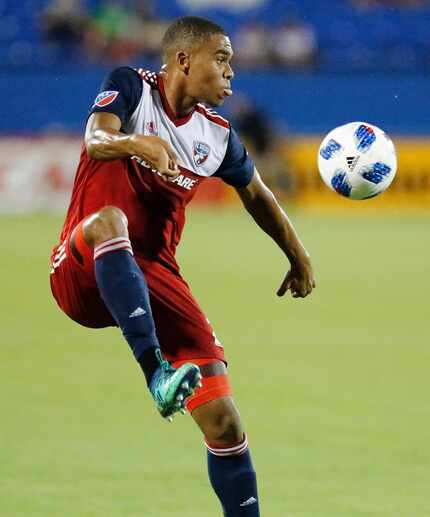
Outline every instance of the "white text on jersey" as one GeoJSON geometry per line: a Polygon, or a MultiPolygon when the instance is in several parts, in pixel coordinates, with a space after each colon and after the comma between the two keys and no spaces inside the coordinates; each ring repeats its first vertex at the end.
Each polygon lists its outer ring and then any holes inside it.
{"type": "Polygon", "coordinates": [[[183,188],[187,190],[192,190],[193,187],[197,181],[198,180],[192,179],[181,174],[180,174],[171,182],[177,184],[183,188]]]}

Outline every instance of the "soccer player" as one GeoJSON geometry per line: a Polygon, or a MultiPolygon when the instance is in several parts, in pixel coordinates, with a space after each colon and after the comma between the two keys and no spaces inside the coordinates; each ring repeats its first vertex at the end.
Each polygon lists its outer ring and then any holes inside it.
{"type": "Polygon", "coordinates": [[[277,293],[280,297],[290,290],[293,297],[306,297],[315,286],[309,256],[296,234],[288,218],[264,183],[235,131],[226,120],[205,106],[219,106],[232,94],[231,83],[234,74],[230,64],[233,54],[229,38],[220,26],[198,17],[186,17],[173,22],[163,38],[164,66],[159,74],[125,67],[114,70],[105,80],[91,109],[70,204],[60,239],[52,254],[51,288],[59,307],[78,324],[93,328],[119,326],[143,371],[150,391],[161,414],[169,418],[186,407],[203,433],[207,447],[209,478],[227,517],[260,516],[256,477],[248,447],[248,441],[232,396],[223,348],[180,273],[174,254],[185,222],[184,210],[201,183],[211,177],[218,177],[236,189],[245,207],[259,225],[283,250],[290,263],[290,268],[277,293]]]}

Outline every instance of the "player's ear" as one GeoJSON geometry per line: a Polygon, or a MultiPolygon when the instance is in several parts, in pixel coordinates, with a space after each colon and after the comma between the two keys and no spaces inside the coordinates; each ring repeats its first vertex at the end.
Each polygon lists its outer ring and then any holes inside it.
{"type": "Polygon", "coordinates": [[[190,57],[188,53],[184,51],[178,51],[176,54],[176,62],[179,68],[187,75],[190,67],[190,57]]]}

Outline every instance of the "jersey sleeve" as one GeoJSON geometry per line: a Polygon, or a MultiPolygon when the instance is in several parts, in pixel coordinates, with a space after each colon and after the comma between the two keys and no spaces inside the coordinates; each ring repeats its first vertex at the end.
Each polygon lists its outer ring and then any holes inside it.
{"type": "Polygon", "coordinates": [[[214,176],[219,177],[228,184],[234,187],[239,188],[247,186],[250,182],[254,173],[254,164],[235,130],[231,126],[226,153],[223,162],[217,171],[214,176]]]}
{"type": "Polygon", "coordinates": [[[127,122],[137,107],[142,95],[143,89],[142,79],[136,71],[129,67],[121,67],[112,71],[104,80],[101,85],[100,90],[90,110],[90,114],[98,112],[104,112],[113,113],[119,117],[123,126],[127,122]]]}

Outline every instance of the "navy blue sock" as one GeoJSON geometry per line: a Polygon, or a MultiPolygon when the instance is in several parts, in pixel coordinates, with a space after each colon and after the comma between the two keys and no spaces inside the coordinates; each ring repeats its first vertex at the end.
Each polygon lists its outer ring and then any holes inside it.
{"type": "Polygon", "coordinates": [[[208,465],[209,477],[213,488],[221,502],[225,517],[260,517],[257,487],[256,476],[252,463],[250,453],[247,447],[247,441],[245,437],[243,442],[235,447],[221,448],[217,448],[207,444],[208,450],[208,465]]]}
{"type": "Polygon", "coordinates": [[[137,264],[132,254],[130,242],[127,238],[115,238],[96,247],[94,251],[96,281],[102,298],[111,314],[122,331],[124,336],[131,348],[135,357],[141,366],[148,385],[154,372],[160,364],[160,352],[150,305],[148,289],[143,273],[137,264]]]}

